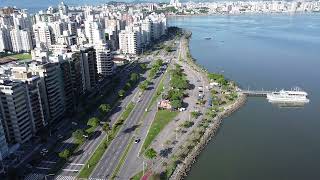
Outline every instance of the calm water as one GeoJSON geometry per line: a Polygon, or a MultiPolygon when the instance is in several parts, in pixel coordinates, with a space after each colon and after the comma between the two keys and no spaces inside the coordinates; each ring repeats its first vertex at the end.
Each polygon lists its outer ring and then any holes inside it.
{"type": "MultiPolygon", "coordinates": [[[[29,13],[33,13],[38,12],[38,11],[47,9],[50,6],[57,7],[59,3],[63,1],[66,4],[71,6],[74,5],[97,5],[111,1],[112,0],[0,0],[0,7],[9,6],[15,6],[19,8],[27,8],[29,13]]],[[[129,1],[130,0],[125,0],[121,2],[129,1]]]]}
{"type": "Polygon", "coordinates": [[[270,104],[263,98],[250,98],[245,106],[239,111],[226,119],[216,138],[210,143],[200,156],[197,162],[193,167],[187,179],[192,180],[209,180],[213,179],[222,180],[283,180],[320,179],[320,54],[320,14],[291,16],[287,15],[259,15],[196,17],[188,17],[172,18],[169,24],[187,28],[193,32],[191,43],[191,52],[198,62],[203,65],[211,71],[223,73],[229,78],[235,80],[242,88],[259,89],[271,89],[290,88],[294,86],[299,86],[308,92],[311,102],[303,108],[281,108],[270,104]],[[212,37],[212,40],[204,40],[204,37],[212,37]]]}

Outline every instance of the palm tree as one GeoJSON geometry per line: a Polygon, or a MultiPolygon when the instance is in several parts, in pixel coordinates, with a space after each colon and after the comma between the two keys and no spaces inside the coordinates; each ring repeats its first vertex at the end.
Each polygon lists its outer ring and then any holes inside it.
{"type": "Polygon", "coordinates": [[[103,129],[107,134],[107,141],[110,141],[108,139],[110,130],[111,130],[110,124],[107,122],[105,122],[102,128],[103,128],[103,129]]]}

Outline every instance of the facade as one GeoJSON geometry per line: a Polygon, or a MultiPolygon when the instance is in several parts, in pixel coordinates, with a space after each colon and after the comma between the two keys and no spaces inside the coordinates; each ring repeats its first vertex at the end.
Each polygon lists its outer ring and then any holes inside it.
{"type": "Polygon", "coordinates": [[[22,82],[16,82],[9,80],[5,80],[1,79],[0,82],[0,93],[1,101],[0,99],[1,107],[1,114],[6,135],[8,142],[12,144],[17,143],[24,143],[28,141],[32,136],[32,125],[28,110],[28,103],[27,90],[25,86],[22,82]]]}
{"type": "Polygon", "coordinates": [[[43,110],[44,108],[44,113],[45,121],[49,123],[61,119],[64,113],[65,110],[64,107],[62,87],[64,86],[60,83],[62,82],[60,74],[60,67],[56,63],[52,63],[44,62],[45,63],[37,62],[32,62],[29,66],[29,71],[34,75],[38,75],[40,78],[40,92],[42,104],[43,110]]]}
{"type": "Polygon", "coordinates": [[[96,51],[92,46],[81,46],[79,51],[81,64],[81,79],[83,87],[84,92],[89,91],[96,87],[98,81],[98,77],[96,51]]]}
{"type": "Polygon", "coordinates": [[[35,133],[47,125],[47,123],[44,118],[44,114],[40,93],[41,82],[40,81],[40,77],[36,75],[32,75],[30,71],[29,73],[27,67],[22,65],[23,66],[15,66],[11,68],[12,75],[11,79],[14,79],[15,81],[19,81],[23,82],[26,87],[28,99],[28,106],[30,118],[31,120],[33,133],[35,133]]]}
{"type": "MultiPolygon", "coordinates": [[[[9,150],[8,145],[6,139],[6,137],[3,124],[2,123],[3,121],[1,115],[0,116],[0,161],[1,161],[6,157],[7,157],[9,150]]],[[[0,105],[1,106],[1,103],[0,105]]],[[[0,108],[1,110],[1,107],[0,108]]]]}

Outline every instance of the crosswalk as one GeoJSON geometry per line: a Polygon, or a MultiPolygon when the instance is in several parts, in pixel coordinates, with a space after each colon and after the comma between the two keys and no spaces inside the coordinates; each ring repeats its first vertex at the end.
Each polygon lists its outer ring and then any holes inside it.
{"type": "Polygon", "coordinates": [[[26,180],[43,180],[45,176],[44,174],[40,174],[32,173],[34,174],[29,174],[23,179],[26,180]]]}
{"type": "Polygon", "coordinates": [[[78,178],[74,176],[65,176],[59,175],[57,176],[56,176],[55,180],[75,180],[78,178]]]}

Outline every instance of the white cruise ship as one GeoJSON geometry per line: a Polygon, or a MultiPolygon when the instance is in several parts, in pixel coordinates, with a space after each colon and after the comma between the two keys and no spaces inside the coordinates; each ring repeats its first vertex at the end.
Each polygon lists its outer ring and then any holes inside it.
{"type": "Polygon", "coordinates": [[[289,103],[308,103],[309,101],[308,97],[307,99],[308,94],[304,91],[301,90],[297,88],[296,89],[289,91],[283,90],[276,92],[272,92],[267,94],[267,98],[269,102],[271,102],[278,103],[276,102],[282,103],[280,102],[289,103]]]}

